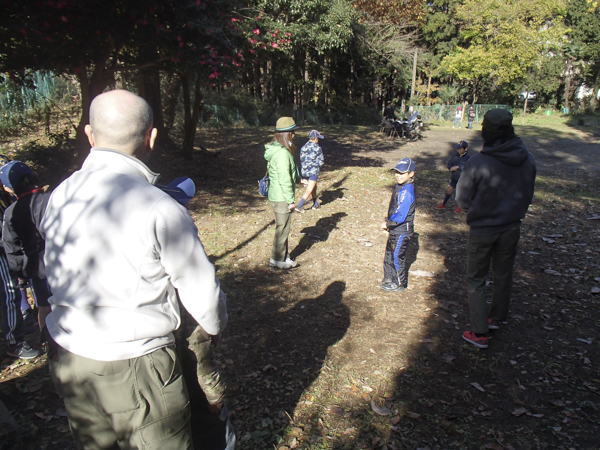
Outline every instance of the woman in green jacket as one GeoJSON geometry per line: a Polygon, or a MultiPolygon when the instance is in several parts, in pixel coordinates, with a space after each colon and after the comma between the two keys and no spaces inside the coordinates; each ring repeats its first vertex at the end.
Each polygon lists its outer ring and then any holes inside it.
{"type": "Polygon", "coordinates": [[[265,152],[264,156],[268,163],[269,186],[268,197],[275,214],[275,234],[271,256],[269,263],[270,266],[282,269],[290,269],[297,266],[296,262],[289,257],[288,250],[288,239],[291,222],[291,213],[296,206],[295,199],[295,183],[299,178],[297,169],[294,159],[294,155],[296,148],[293,141],[297,127],[292,117],[281,117],[276,123],[274,140],[265,146],[265,152]]]}

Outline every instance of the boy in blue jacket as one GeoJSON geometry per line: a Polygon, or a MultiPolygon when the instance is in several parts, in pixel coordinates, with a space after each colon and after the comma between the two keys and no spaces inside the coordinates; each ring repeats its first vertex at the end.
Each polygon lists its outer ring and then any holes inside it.
{"type": "MultiPolygon", "coordinates": [[[[468,143],[462,139],[456,146],[457,152],[448,162],[447,166],[452,175],[451,176],[451,180],[446,192],[443,202],[436,206],[436,209],[445,209],[448,201],[454,192],[463,169],[466,163],[471,157],[468,153],[468,143]]],[[[463,210],[458,205],[454,212],[458,214],[463,210]]]]}
{"type": "Polygon", "coordinates": [[[388,213],[381,228],[389,233],[384,258],[384,279],[381,285],[381,289],[388,291],[403,292],[407,286],[408,278],[405,263],[406,250],[410,239],[414,233],[415,197],[413,182],[413,178],[415,174],[415,161],[409,158],[402,158],[393,169],[397,184],[394,189],[388,208],[388,213]]]}

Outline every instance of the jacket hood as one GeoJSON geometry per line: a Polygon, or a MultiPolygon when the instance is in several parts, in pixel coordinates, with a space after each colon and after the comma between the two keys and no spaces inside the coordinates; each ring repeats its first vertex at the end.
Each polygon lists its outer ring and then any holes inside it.
{"type": "Polygon", "coordinates": [[[277,142],[272,142],[265,145],[265,151],[264,158],[268,161],[270,162],[274,155],[278,152],[283,150],[284,151],[289,152],[286,148],[277,142]]]}
{"type": "Polygon", "coordinates": [[[481,153],[490,155],[496,158],[502,162],[512,166],[519,166],[528,158],[529,152],[520,138],[516,138],[502,144],[485,147],[481,150],[481,153]]]}

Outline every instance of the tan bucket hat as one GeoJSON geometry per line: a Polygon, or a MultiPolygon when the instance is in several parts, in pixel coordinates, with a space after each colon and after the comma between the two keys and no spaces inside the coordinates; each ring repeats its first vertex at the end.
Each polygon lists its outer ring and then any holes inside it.
{"type": "Polygon", "coordinates": [[[294,119],[291,117],[282,117],[278,119],[276,123],[275,132],[287,132],[296,130],[300,128],[295,123],[294,119]]]}

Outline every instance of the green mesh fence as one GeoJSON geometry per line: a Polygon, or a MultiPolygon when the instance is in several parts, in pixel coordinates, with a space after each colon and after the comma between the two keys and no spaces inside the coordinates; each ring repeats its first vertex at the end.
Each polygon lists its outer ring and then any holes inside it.
{"type": "Polygon", "coordinates": [[[371,107],[335,109],[280,109],[276,108],[260,109],[239,108],[235,107],[215,105],[204,105],[201,116],[201,125],[205,127],[256,126],[274,126],[278,118],[285,116],[293,117],[297,124],[305,126],[332,125],[375,125],[381,122],[381,113],[377,108],[371,107]]]}
{"type": "Polygon", "coordinates": [[[470,106],[474,107],[476,114],[474,122],[480,122],[487,111],[497,108],[506,109],[512,112],[513,109],[507,105],[481,104],[467,105],[458,104],[454,105],[443,105],[423,106],[415,107],[419,112],[423,121],[427,123],[434,122],[454,122],[457,108],[460,107],[463,109],[463,121],[467,122],[467,112],[470,106]]]}

